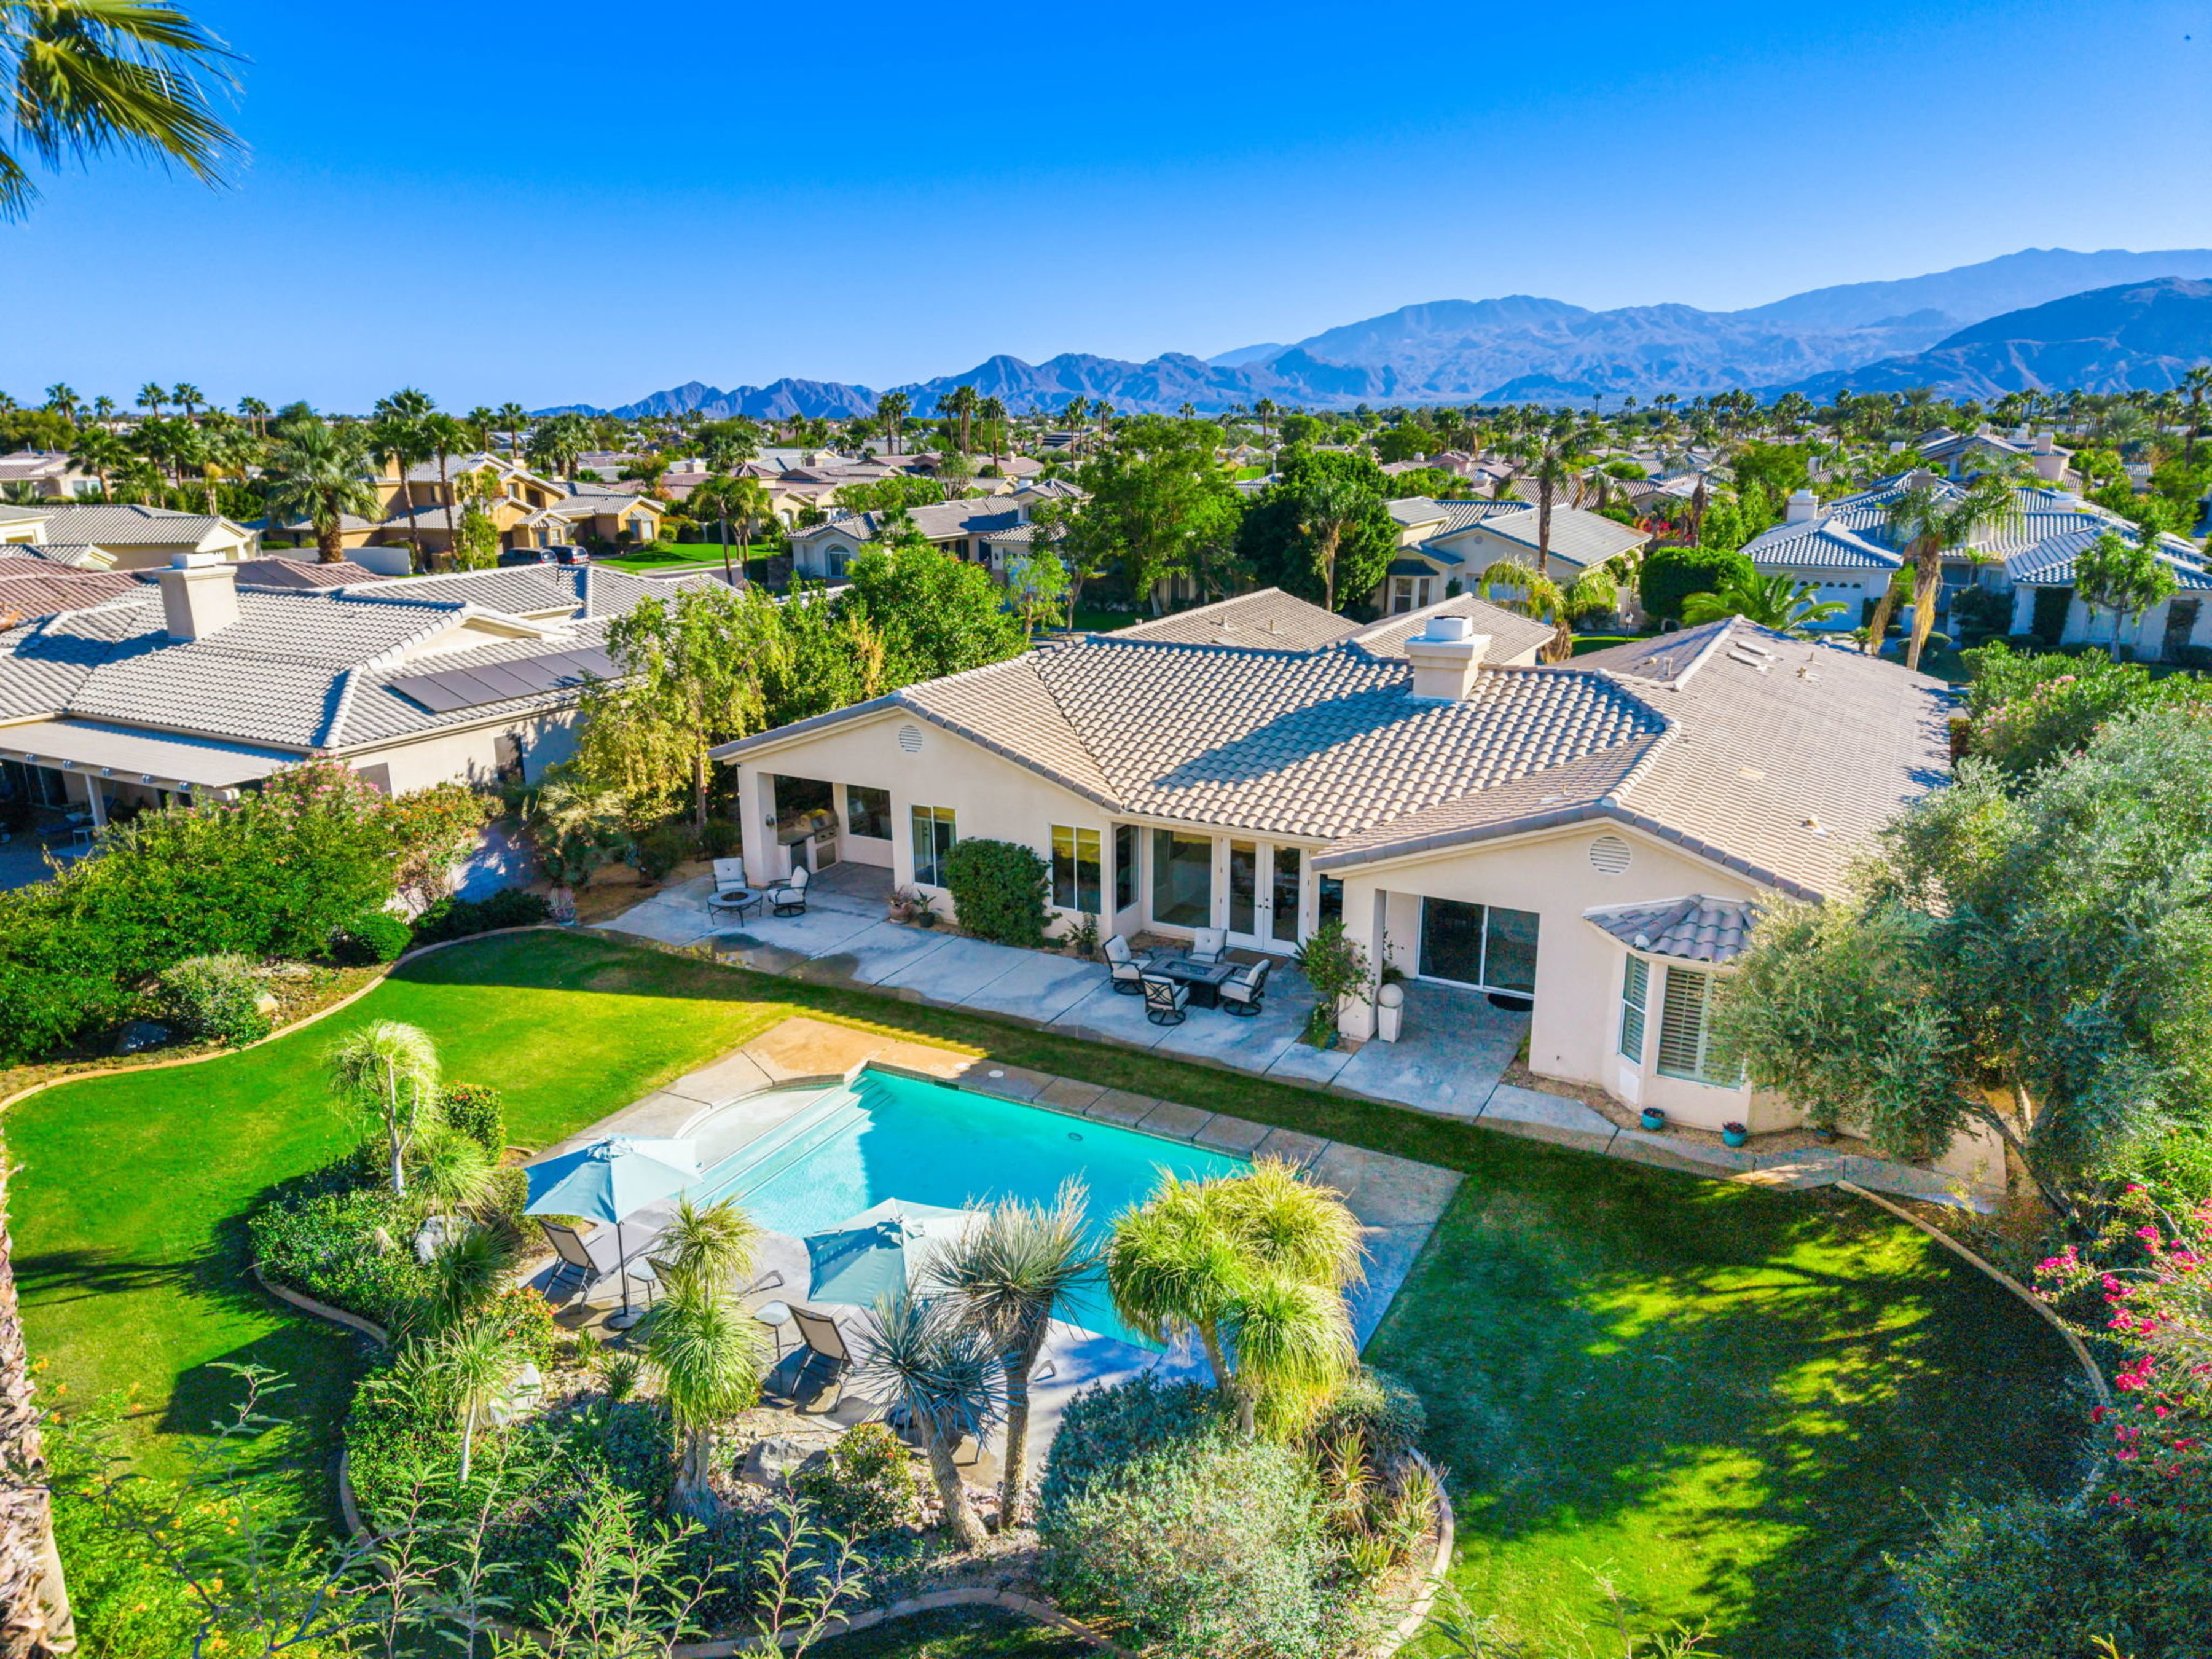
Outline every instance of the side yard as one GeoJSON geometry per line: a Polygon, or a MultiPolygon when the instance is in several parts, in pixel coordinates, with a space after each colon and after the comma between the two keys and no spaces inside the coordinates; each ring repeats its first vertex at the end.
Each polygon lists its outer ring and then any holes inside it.
{"type": "Polygon", "coordinates": [[[1907,1544],[1961,1469],[2057,1483],[2075,1425],[2063,1350],[2033,1314],[1907,1230],[1840,1194],[1783,1194],[1704,1182],[1256,1078],[842,988],[808,985],[575,934],[538,933],[472,941],[421,959],[330,1020],[259,1048],[196,1066],[99,1078],[48,1091],[10,1113],[18,1262],[33,1350],[70,1401],[131,1391],[140,1446],[158,1464],[181,1434],[201,1432],[229,1389],[218,1362],[249,1360],[290,1373],[301,1451],[322,1468],[357,1366],[349,1340],[281,1311],[246,1276],[240,1220],[264,1188],[334,1155],[347,1135],[323,1096],[320,1056],[346,1029],[380,1017],[418,1023],[438,1042],[450,1078],[503,1088],[514,1140],[544,1146],[800,1012],[958,1044],[1000,1061],[1205,1107],[1458,1169],[1469,1177],[1368,1353],[1423,1394],[1460,1512],[1459,1576],[1478,1606],[1499,1607],[1530,1628],[1585,1626],[1601,1607],[1583,1566],[1608,1573],[1649,1617],[1708,1618],[1730,1659],[1821,1652],[1850,1620],[1878,1613],[1888,1593],[1882,1553],[1907,1544]]]}

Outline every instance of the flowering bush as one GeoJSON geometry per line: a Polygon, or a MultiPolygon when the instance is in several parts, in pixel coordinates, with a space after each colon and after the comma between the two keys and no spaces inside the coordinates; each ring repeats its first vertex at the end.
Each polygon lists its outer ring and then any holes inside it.
{"type": "Polygon", "coordinates": [[[1966,653],[1973,675],[1968,699],[1968,751],[2018,778],[2054,760],[2082,750],[2100,726],[2135,710],[2175,704],[2209,705],[2203,682],[2185,674],[2155,679],[2141,665],[2114,664],[2105,655],[2025,655],[2014,653],[2002,642],[1993,642],[1966,653]]]}

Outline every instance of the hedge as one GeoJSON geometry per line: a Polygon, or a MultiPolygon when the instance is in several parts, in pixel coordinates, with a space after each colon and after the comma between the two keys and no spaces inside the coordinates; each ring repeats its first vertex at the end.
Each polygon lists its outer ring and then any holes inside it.
{"type": "Polygon", "coordinates": [[[958,924],[975,937],[997,943],[1034,947],[1044,944],[1049,890],[1049,866],[1032,848],[1016,843],[979,837],[957,842],[945,860],[945,885],[954,899],[958,924]]]}
{"type": "Polygon", "coordinates": [[[1648,554],[1644,562],[1639,584],[1639,599],[1644,611],[1656,620],[1680,620],[1684,602],[1691,592],[1716,592],[1733,574],[1749,580],[1755,574],[1751,562],[1740,552],[1705,547],[1664,547],[1648,554]]]}

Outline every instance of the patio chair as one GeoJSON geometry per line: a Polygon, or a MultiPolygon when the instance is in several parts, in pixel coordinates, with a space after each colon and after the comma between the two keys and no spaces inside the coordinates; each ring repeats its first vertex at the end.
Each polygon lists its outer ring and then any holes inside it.
{"type": "Polygon", "coordinates": [[[1210,966],[1218,963],[1225,951],[1227,941],[1225,929],[1206,927],[1195,930],[1192,945],[1188,953],[1190,959],[1201,965],[1210,966]]]}
{"type": "Polygon", "coordinates": [[[745,909],[758,902],[760,896],[748,886],[743,859],[732,857],[714,859],[713,864],[715,890],[708,900],[709,909],[734,909],[741,918],[745,909]]]}
{"type": "Polygon", "coordinates": [[[1187,986],[1164,974],[1146,973],[1141,975],[1141,984],[1146,1003],[1147,1020],[1156,1025],[1178,1025],[1186,1019],[1189,993],[1187,986]]]}
{"type": "Polygon", "coordinates": [[[807,894],[811,881],[811,873],[804,866],[794,868],[789,878],[769,887],[769,897],[775,916],[782,917],[805,914],[807,907],[807,894]]]}
{"type": "Polygon", "coordinates": [[[1261,998],[1267,978],[1272,965],[1271,962],[1264,960],[1255,965],[1247,965],[1231,975],[1218,988],[1219,1005],[1229,1013],[1241,1017],[1255,1017],[1262,1012],[1261,998]]]}
{"type": "Polygon", "coordinates": [[[842,1396],[842,1382],[854,1360],[836,1320],[821,1312],[792,1304],[789,1315],[800,1340],[802,1358],[790,1391],[794,1407],[804,1413],[810,1410],[810,1401],[818,1402],[834,1384],[837,1396],[818,1408],[823,1412],[833,1411],[842,1396]]]}
{"type": "Polygon", "coordinates": [[[637,1247],[619,1257],[617,1230],[609,1226],[598,1228],[588,1241],[572,1227],[538,1217],[539,1228],[558,1258],[547,1285],[550,1291],[573,1275],[578,1292],[586,1291],[649,1249],[657,1240],[657,1232],[644,1230],[637,1233],[637,1247]]]}
{"type": "Polygon", "coordinates": [[[1125,939],[1118,934],[1108,936],[1104,945],[1104,954],[1109,968],[1110,982],[1115,992],[1119,994],[1142,995],[1142,966],[1133,955],[1125,939]]]}

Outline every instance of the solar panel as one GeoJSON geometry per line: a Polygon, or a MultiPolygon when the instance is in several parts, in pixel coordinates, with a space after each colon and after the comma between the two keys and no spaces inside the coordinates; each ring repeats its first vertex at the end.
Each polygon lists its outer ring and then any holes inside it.
{"type": "Polygon", "coordinates": [[[592,647],[531,658],[398,677],[389,683],[396,690],[435,714],[580,686],[587,677],[616,678],[620,672],[604,648],[592,647]]]}

